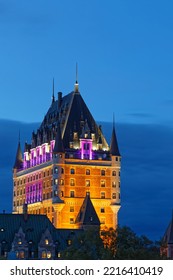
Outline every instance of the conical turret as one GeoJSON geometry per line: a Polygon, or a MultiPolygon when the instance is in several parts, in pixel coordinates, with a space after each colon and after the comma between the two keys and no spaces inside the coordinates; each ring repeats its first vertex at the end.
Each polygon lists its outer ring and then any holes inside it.
{"type": "Polygon", "coordinates": [[[20,140],[19,139],[16,155],[15,162],[13,168],[20,169],[22,166],[23,161],[22,157],[22,153],[20,144],[20,140]]]}
{"type": "Polygon", "coordinates": [[[114,121],[113,123],[113,127],[111,141],[110,147],[110,151],[111,155],[116,156],[120,156],[120,152],[119,151],[117,139],[116,137],[115,126],[114,121]]]}

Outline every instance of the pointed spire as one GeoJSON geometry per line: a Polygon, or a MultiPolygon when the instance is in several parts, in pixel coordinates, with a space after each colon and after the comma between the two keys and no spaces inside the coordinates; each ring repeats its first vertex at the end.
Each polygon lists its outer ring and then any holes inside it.
{"type": "Polygon", "coordinates": [[[110,149],[110,153],[114,156],[120,156],[120,154],[118,146],[117,138],[116,137],[115,126],[114,113],[113,116],[113,128],[111,140],[110,149]]]}
{"type": "Polygon", "coordinates": [[[79,89],[78,78],[78,65],[76,62],[76,80],[74,92],[77,93],[79,93],[79,89]]]}
{"type": "Polygon", "coordinates": [[[16,155],[15,162],[13,168],[17,168],[18,169],[22,168],[23,159],[22,158],[22,153],[20,143],[20,131],[19,133],[19,138],[17,150],[16,155]]]}
{"type": "Polygon", "coordinates": [[[57,126],[57,131],[55,140],[55,144],[53,152],[53,153],[57,154],[55,153],[64,153],[64,149],[61,133],[60,124],[58,121],[57,126]]]}
{"type": "Polygon", "coordinates": [[[52,103],[56,102],[55,101],[54,88],[54,77],[53,79],[53,85],[52,98],[52,103]]]}

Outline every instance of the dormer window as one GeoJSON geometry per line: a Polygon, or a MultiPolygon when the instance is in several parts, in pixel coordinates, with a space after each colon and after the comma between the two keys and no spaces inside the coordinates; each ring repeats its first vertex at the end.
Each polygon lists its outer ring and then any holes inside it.
{"type": "Polygon", "coordinates": [[[72,243],[72,240],[70,238],[67,242],[67,243],[69,247],[72,243]]]}
{"type": "Polygon", "coordinates": [[[45,238],[45,245],[49,245],[49,241],[48,238],[45,238]]]}
{"type": "Polygon", "coordinates": [[[22,239],[20,238],[18,238],[18,245],[21,245],[22,243],[22,239]]]}

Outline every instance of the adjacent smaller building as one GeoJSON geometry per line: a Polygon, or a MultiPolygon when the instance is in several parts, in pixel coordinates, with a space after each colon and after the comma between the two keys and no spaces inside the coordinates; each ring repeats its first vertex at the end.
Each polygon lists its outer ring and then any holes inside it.
{"type": "Polygon", "coordinates": [[[81,229],[56,229],[50,221],[46,215],[28,214],[26,204],[23,210],[24,214],[0,214],[0,258],[15,259],[61,259],[61,253],[69,246],[73,243],[74,239],[78,236],[85,230],[91,227],[99,231],[100,229],[100,224],[99,219],[94,208],[90,199],[89,195],[86,196],[80,211],[77,222],[80,223],[81,229]]]}
{"type": "Polygon", "coordinates": [[[169,259],[173,259],[173,215],[172,213],[172,218],[166,230],[162,240],[161,253],[162,256],[164,256],[169,259]]]}

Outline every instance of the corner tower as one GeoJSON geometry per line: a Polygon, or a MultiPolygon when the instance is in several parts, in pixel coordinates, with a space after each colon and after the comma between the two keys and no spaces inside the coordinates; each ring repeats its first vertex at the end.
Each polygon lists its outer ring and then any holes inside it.
{"type": "Polygon", "coordinates": [[[20,155],[20,165],[15,163],[13,175],[14,184],[13,207],[13,213],[23,213],[23,204],[28,204],[28,213],[35,214],[45,214],[57,228],[80,228],[79,224],[81,210],[86,201],[86,197],[89,197],[102,228],[106,226],[116,228],[118,212],[120,207],[120,165],[121,157],[119,152],[114,123],[110,145],[109,146],[103,134],[101,126],[97,125],[92,115],[84,101],[79,91],[78,81],[76,80],[74,91],[64,96],[59,91],[57,100],[55,100],[53,84],[53,96],[51,104],[40,126],[37,131],[32,133],[32,137],[31,144],[25,144],[25,149],[22,158],[20,155]]]}

